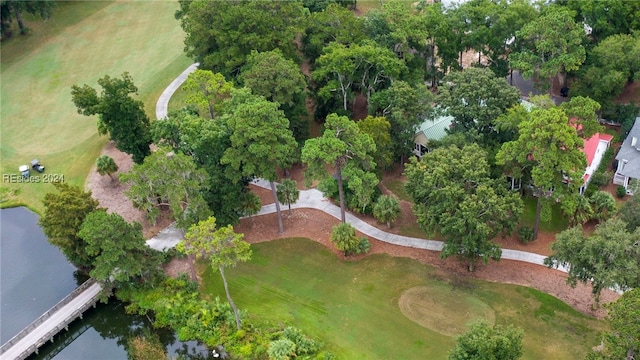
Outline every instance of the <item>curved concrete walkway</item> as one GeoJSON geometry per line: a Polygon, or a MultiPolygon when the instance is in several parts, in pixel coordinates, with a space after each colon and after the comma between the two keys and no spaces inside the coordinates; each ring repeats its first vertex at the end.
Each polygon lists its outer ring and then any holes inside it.
{"type": "MultiPolygon", "coordinates": [[[[352,225],[359,231],[368,236],[387,243],[420,249],[436,251],[442,251],[443,242],[409,237],[388,233],[370,225],[351,214],[347,212],[346,221],[352,225]]],[[[325,198],[319,190],[314,189],[300,191],[299,200],[290,206],[294,208],[308,208],[320,210],[340,220],[340,208],[325,198]]],[[[168,105],[170,98],[191,73],[196,70],[199,63],[194,63],[179,75],[163,92],[156,105],[156,115],[158,119],[166,118],[168,105]]],[[[161,250],[175,246],[183,238],[183,233],[175,228],[173,224],[163,230],[155,237],[147,241],[148,245],[156,249],[161,250]]],[[[515,260],[545,266],[543,261],[546,256],[512,249],[502,249],[502,259],[515,260]]],[[[275,204],[264,205],[258,215],[270,214],[275,212],[275,204]]],[[[270,190],[269,181],[258,179],[252,182],[258,186],[270,190]]],[[[566,267],[558,267],[560,271],[567,272],[566,267]]]]}
{"type": "Polygon", "coordinates": [[[195,71],[199,65],[199,63],[194,63],[181,73],[177,78],[172,81],[169,85],[163,92],[157,102],[156,107],[156,116],[158,120],[166,118],[168,111],[168,104],[170,99],[175,92],[182,84],[187,79],[188,75],[195,71]]]}
{"type": "MultiPolygon", "coordinates": [[[[387,243],[408,247],[436,251],[441,251],[443,247],[443,241],[422,239],[409,237],[388,233],[371,225],[351,214],[352,213],[346,213],[346,222],[349,223],[359,231],[368,236],[387,243]]],[[[307,208],[316,209],[324,212],[337,219],[341,219],[341,214],[340,207],[335,205],[325,198],[319,190],[316,189],[300,190],[299,200],[296,203],[291,205],[291,209],[302,208],[307,208]]],[[[520,261],[545,266],[543,262],[546,256],[533,253],[509,249],[502,249],[502,259],[520,261]]],[[[274,203],[262,207],[260,211],[257,215],[263,215],[276,212],[274,203]]],[[[254,185],[267,189],[271,189],[268,181],[262,179],[253,180],[254,185]]],[[[557,269],[566,273],[568,269],[564,267],[560,267],[557,269]]]]}

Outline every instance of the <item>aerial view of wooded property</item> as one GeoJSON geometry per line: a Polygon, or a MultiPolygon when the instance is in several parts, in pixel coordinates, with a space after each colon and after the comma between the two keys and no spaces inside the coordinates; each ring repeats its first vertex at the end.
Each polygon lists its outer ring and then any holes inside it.
{"type": "Polygon", "coordinates": [[[640,38],[640,0],[461,0],[457,1],[353,0],[235,0],[121,1],[1,0],[0,207],[25,207],[38,214],[40,231],[87,282],[1,346],[0,357],[24,359],[53,342],[73,323],[86,323],[81,314],[97,302],[122,304],[123,317],[143,317],[146,324],[99,331],[101,337],[115,338],[122,355],[105,353],[95,358],[164,359],[625,359],[640,359],[640,38]],[[30,340],[58,312],[73,312],[43,337],[30,340]],[[197,351],[175,351],[176,341],[197,351]],[[82,304],[74,305],[88,291],[96,292],[82,304]]]}

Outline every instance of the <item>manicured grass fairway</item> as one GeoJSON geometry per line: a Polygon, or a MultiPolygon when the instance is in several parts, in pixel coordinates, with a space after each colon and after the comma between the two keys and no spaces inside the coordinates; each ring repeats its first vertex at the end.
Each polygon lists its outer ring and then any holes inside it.
{"type": "MultiPolygon", "coordinates": [[[[151,119],[155,119],[155,103],[161,92],[191,61],[183,55],[183,32],[173,15],[178,8],[178,1],[124,1],[120,2],[58,2],[53,15],[47,22],[26,20],[33,32],[25,38],[14,31],[14,38],[3,42],[1,49],[1,133],[0,144],[1,174],[16,174],[19,166],[37,158],[45,165],[47,174],[63,174],[65,182],[82,186],[108,138],[97,136],[96,119],[78,114],[71,100],[71,86],[87,84],[98,88],[97,80],[105,75],[117,77],[128,70],[139,90],[139,98],[145,102],[145,109],[151,119]]],[[[12,184],[2,181],[3,193],[9,190],[18,194],[10,200],[2,203],[2,207],[23,204],[41,212],[43,194],[54,190],[51,184],[12,184]]]]}
{"type": "MultiPolygon", "coordinates": [[[[253,257],[251,261],[226,271],[232,295],[239,308],[248,310],[256,320],[292,324],[325,343],[341,359],[445,359],[448,351],[456,344],[454,338],[423,327],[405,317],[399,308],[398,301],[403,291],[416,287],[426,287],[428,296],[421,300],[438,311],[422,313],[448,319],[463,321],[447,329],[458,332],[464,331],[464,312],[481,313],[490,308],[497,324],[514,324],[524,329],[524,359],[582,359],[589,348],[599,343],[597,332],[604,329],[604,323],[582,315],[554,297],[529,288],[464,279],[444,279],[431,268],[411,259],[390,257],[385,255],[373,255],[359,261],[347,262],[339,260],[323,246],[307,239],[278,240],[252,245],[253,257]],[[437,304],[428,304],[431,299],[438,299],[437,304]]],[[[206,296],[225,297],[219,274],[208,269],[204,276],[206,296]]]]}

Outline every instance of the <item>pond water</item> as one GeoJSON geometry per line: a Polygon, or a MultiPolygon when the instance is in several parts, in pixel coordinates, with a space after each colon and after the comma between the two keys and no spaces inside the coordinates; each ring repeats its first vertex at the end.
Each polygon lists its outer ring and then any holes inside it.
{"type": "MultiPolygon", "coordinates": [[[[59,249],[49,243],[38,224],[38,215],[25,208],[0,209],[0,339],[3,344],[63,298],[86,279],[75,275],[75,267],[69,263],[59,249]]],[[[85,313],[82,319],[78,319],[70,325],[68,331],[63,331],[55,336],[54,340],[41,347],[38,354],[31,355],[30,359],[127,359],[126,344],[130,337],[150,332],[157,333],[171,356],[181,355],[185,359],[203,359],[203,349],[194,342],[178,342],[173,332],[153,329],[146,317],[127,315],[121,302],[111,298],[108,304],[99,304],[85,313]]]]}

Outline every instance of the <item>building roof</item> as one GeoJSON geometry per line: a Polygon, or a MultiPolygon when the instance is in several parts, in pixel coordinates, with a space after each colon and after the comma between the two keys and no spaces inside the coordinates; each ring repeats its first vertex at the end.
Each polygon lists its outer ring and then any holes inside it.
{"type": "Polygon", "coordinates": [[[616,156],[616,160],[621,161],[626,160],[627,164],[620,173],[625,176],[631,178],[640,179],[640,117],[637,117],[633,126],[620,148],[618,153],[616,156]],[[636,144],[632,147],[633,138],[636,138],[636,144]]]}
{"type": "MultiPolygon", "coordinates": [[[[446,136],[447,134],[446,130],[450,128],[454,120],[454,116],[446,115],[431,119],[425,119],[420,125],[417,131],[416,130],[416,135],[423,134],[427,140],[440,140],[446,136]]],[[[531,110],[535,105],[523,99],[520,100],[520,105],[524,107],[527,111],[531,111],[531,110]]]]}
{"type": "Polygon", "coordinates": [[[427,119],[422,123],[420,125],[416,133],[417,134],[423,133],[427,140],[440,140],[446,136],[447,134],[446,130],[450,128],[454,119],[453,116],[445,115],[447,116],[442,116],[432,119],[427,119]]]}
{"type": "Polygon", "coordinates": [[[583,148],[583,152],[584,152],[587,158],[587,166],[591,166],[597,151],[600,141],[605,141],[603,142],[609,143],[613,139],[613,135],[605,134],[595,133],[591,138],[587,139],[583,139],[584,144],[583,148]]]}

